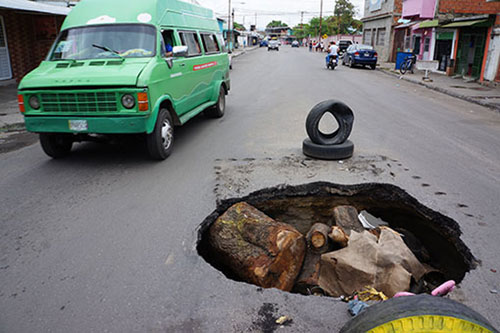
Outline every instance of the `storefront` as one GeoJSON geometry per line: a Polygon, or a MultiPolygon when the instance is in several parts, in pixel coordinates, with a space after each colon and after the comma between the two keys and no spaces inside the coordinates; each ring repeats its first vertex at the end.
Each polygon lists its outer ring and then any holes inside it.
{"type": "Polygon", "coordinates": [[[457,49],[453,51],[456,55],[455,73],[464,76],[475,78],[479,78],[481,75],[481,71],[483,63],[488,29],[493,23],[490,19],[481,19],[479,20],[464,20],[458,21],[444,25],[442,28],[449,29],[458,29],[458,38],[457,49]]]}

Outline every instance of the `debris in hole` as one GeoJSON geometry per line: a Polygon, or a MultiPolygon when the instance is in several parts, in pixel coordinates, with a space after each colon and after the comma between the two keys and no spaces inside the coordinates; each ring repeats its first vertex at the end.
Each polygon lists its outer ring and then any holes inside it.
{"type": "Polygon", "coordinates": [[[442,296],[446,295],[451,292],[455,289],[455,281],[451,280],[444,283],[435,289],[431,292],[431,295],[436,296],[442,296]]]}
{"type": "Polygon", "coordinates": [[[333,242],[333,243],[341,248],[345,248],[348,245],[349,237],[343,229],[342,227],[338,226],[332,226],[331,229],[330,234],[329,232],[328,236],[333,242]]]}
{"type": "Polygon", "coordinates": [[[362,301],[384,301],[388,299],[388,297],[382,292],[376,290],[375,288],[367,286],[362,290],[358,292],[357,293],[358,298],[362,301]]]}
{"type": "Polygon", "coordinates": [[[358,212],[354,206],[341,205],[334,208],[333,211],[333,215],[335,224],[345,229],[349,235],[351,229],[352,230],[359,232],[365,231],[363,227],[358,219],[358,212]]]}
{"type": "Polygon", "coordinates": [[[291,290],[302,266],[305,253],[305,245],[304,236],[289,224],[277,222],[252,206],[242,201],[232,206],[214,222],[209,231],[209,238],[212,248],[216,251],[224,265],[228,267],[242,279],[266,288],[276,288],[286,291],[291,290]]]}
{"type": "Polygon", "coordinates": [[[357,299],[355,299],[348,302],[348,310],[351,315],[354,316],[358,315],[362,310],[370,306],[366,303],[357,299]]]}
{"type": "Polygon", "coordinates": [[[365,229],[375,229],[376,227],[383,226],[388,226],[388,223],[376,217],[365,211],[361,211],[358,216],[359,220],[365,229]]]}
{"type": "MultiPolygon", "coordinates": [[[[425,207],[400,189],[392,185],[381,184],[340,185],[325,183],[315,183],[293,187],[284,185],[256,192],[244,198],[229,199],[218,202],[218,209],[205,220],[200,229],[199,253],[210,263],[223,272],[229,278],[256,284],[261,288],[271,288],[266,285],[258,284],[246,274],[241,274],[238,267],[247,267],[252,258],[243,254],[222,254],[214,245],[213,237],[226,236],[222,241],[232,245],[223,249],[238,251],[242,248],[257,248],[256,253],[264,253],[269,262],[280,259],[280,254],[270,252],[273,240],[255,236],[255,230],[263,229],[260,234],[271,236],[271,226],[289,225],[301,237],[304,250],[303,259],[291,263],[298,266],[297,275],[293,282],[291,291],[305,295],[328,296],[347,301],[369,285],[391,296],[387,291],[371,282],[365,282],[335,297],[321,282],[324,277],[325,258],[352,251],[353,235],[365,234],[379,246],[379,241],[388,235],[399,240],[424,271],[421,276],[408,271],[408,262],[401,259],[400,268],[382,269],[376,272],[377,278],[394,277],[406,270],[405,279],[409,274],[408,283],[403,287],[387,282],[386,287],[399,295],[403,292],[408,294],[429,293],[450,279],[460,282],[467,271],[474,267],[475,259],[460,239],[460,229],[455,221],[425,207]],[[235,210],[236,204],[252,207],[267,223],[254,223],[255,216],[240,209],[241,220],[235,219],[237,228],[232,228],[226,217],[230,209],[235,210]],[[389,223],[390,227],[370,225],[375,228],[366,231],[358,218],[358,211],[370,213],[374,219],[389,223]],[[319,252],[306,237],[315,223],[322,224],[319,240],[319,252]],[[348,237],[347,247],[343,248],[327,236],[340,227],[348,237]],[[241,259],[240,266],[232,264],[232,260],[241,259]],[[213,232],[216,227],[223,233],[213,232]],[[215,227],[222,222],[228,225],[215,227]],[[247,227],[245,218],[251,221],[247,227]]],[[[345,280],[359,280],[360,272],[344,272],[345,280]]],[[[370,251],[358,253],[364,261],[371,256],[370,251]]],[[[286,269],[287,262],[282,261],[281,268],[286,269]]],[[[399,250],[396,254],[390,252],[393,257],[399,257],[399,250]]],[[[276,326],[275,317],[272,324],[276,326]]],[[[356,264],[357,258],[352,263],[356,264]]]]}
{"type": "Polygon", "coordinates": [[[306,237],[308,248],[317,253],[326,253],[329,249],[328,234],[330,230],[330,227],[324,224],[320,223],[315,223],[311,228],[307,234],[306,237]]]}
{"type": "Polygon", "coordinates": [[[400,236],[388,228],[383,228],[381,232],[379,238],[367,231],[360,233],[352,231],[348,246],[343,249],[325,254],[321,256],[319,286],[331,296],[349,295],[369,285],[391,297],[399,291],[407,291],[410,287],[411,277],[418,281],[425,274],[426,269],[406,246],[400,236]]]}

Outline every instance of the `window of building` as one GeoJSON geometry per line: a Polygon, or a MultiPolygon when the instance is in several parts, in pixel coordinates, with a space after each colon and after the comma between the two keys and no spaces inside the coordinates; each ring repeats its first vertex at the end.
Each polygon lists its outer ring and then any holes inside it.
{"type": "Polygon", "coordinates": [[[372,44],[372,30],[368,29],[364,30],[364,35],[363,44],[370,45],[372,44]]]}
{"type": "Polygon", "coordinates": [[[426,37],[428,38],[425,38],[424,43],[424,52],[429,52],[430,48],[430,38],[426,37]]]}
{"type": "Polygon", "coordinates": [[[188,46],[188,56],[192,56],[201,55],[201,49],[198,38],[196,32],[186,32],[184,31],[179,34],[181,41],[182,45],[187,46],[188,46]]]}
{"type": "Polygon", "coordinates": [[[386,29],[384,28],[379,28],[377,34],[377,40],[376,44],[379,45],[385,45],[385,35],[386,29]]]}

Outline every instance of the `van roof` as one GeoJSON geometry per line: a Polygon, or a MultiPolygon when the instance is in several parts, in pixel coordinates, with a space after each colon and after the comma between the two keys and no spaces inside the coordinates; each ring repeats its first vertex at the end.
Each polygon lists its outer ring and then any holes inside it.
{"type": "Polygon", "coordinates": [[[154,0],[126,1],[126,3],[122,0],[81,0],[68,15],[62,26],[62,30],[73,27],[101,24],[126,23],[139,23],[205,30],[220,30],[212,10],[193,4],[179,0],[154,0]]]}

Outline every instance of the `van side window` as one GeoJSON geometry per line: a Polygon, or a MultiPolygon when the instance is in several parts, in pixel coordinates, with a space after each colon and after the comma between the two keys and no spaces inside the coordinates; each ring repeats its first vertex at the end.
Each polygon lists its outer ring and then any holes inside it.
{"type": "Polygon", "coordinates": [[[188,56],[192,56],[201,55],[201,48],[197,36],[196,32],[180,32],[180,37],[182,45],[187,46],[188,46],[188,56]]]}
{"type": "Polygon", "coordinates": [[[218,41],[222,52],[226,52],[226,47],[224,37],[223,39],[222,33],[218,33],[217,35],[217,39],[218,41]]]}
{"type": "Polygon", "coordinates": [[[216,37],[214,34],[201,34],[204,47],[206,53],[217,53],[220,51],[219,46],[217,42],[216,37]]]}
{"type": "Polygon", "coordinates": [[[175,40],[173,36],[173,31],[171,30],[162,30],[161,34],[162,34],[163,39],[162,44],[162,56],[171,57],[173,54],[173,48],[175,45],[175,40]]]}

